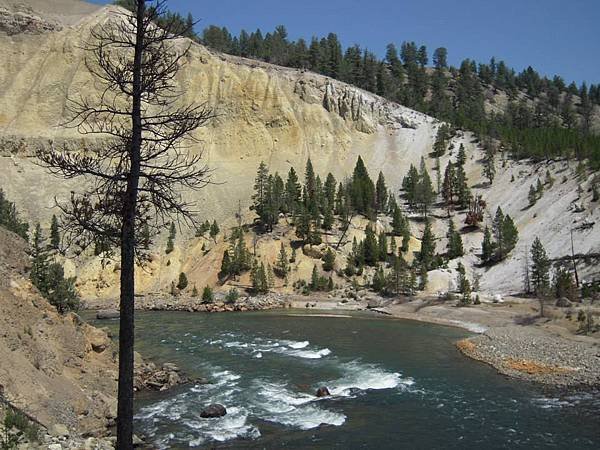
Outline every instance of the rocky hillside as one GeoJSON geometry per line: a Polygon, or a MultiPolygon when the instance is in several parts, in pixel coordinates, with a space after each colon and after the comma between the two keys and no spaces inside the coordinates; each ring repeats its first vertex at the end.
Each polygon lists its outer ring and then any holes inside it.
{"type": "MultiPolygon", "coordinates": [[[[321,177],[330,171],[340,180],[350,175],[359,154],[374,178],[380,169],[396,194],[411,163],[417,165],[423,155],[432,174],[436,161],[428,156],[432,149],[439,121],[367,92],[323,76],[214,52],[194,43],[178,80],[185,92],[184,101],[209,104],[219,115],[210,125],[197,131],[198,142],[189,151],[202,152],[206,162],[214,171],[214,184],[193,195],[204,218],[227,225],[239,205],[247,211],[256,167],[264,159],[272,170],[285,174],[292,165],[301,174],[309,156],[321,177]]],[[[85,55],[81,47],[95,25],[114,18],[119,9],[109,6],[87,10],[82,2],[63,0],[59,4],[71,4],[72,8],[58,9],[50,15],[37,1],[27,0],[29,14],[59,24],[32,32],[26,28],[17,33],[0,26],[0,51],[7,56],[0,70],[0,163],[4,169],[0,174],[0,184],[29,220],[49,223],[55,199],[62,200],[78,185],[55,180],[34,163],[33,151],[40,146],[64,146],[73,150],[95,146],[96,142],[85,139],[74,130],[59,126],[66,119],[65,98],[96,93],[99,87],[83,65],[85,55]],[[77,20],[64,12],[70,10],[80,13],[77,20]]],[[[483,289],[492,292],[518,292],[521,288],[522,257],[536,235],[542,237],[551,257],[564,257],[570,250],[570,228],[576,228],[574,235],[576,252],[584,254],[600,252],[599,212],[588,191],[591,180],[586,174],[575,177],[575,165],[562,162],[536,166],[521,162],[499,163],[497,178],[489,188],[482,177],[481,151],[469,133],[459,133],[451,142],[452,149],[464,144],[468,157],[466,168],[472,190],[483,194],[488,204],[488,220],[499,205],[515,219],[522,239],[508,260],[489,269],[480,269],[483,289]],[[528,187],[544,176],[547,167],[557,181],[532,208],[527,208],[528,187]]],[[[163,239],[155,244],[150,270],[139,271],[141,291],[166,290],[182,270],[190,275],[190,285],[214,284],[225,244],[221,234],[214,243],[194,236],[192,230],[180,230],[174,252],[165,256],[163,239]]],[[[98,258],[87,256],[71,263],[80,280],[79,288],[85,296],[115,296],[118,265],[103,266],[98,258]]],[[[472,268],[477,265],[482,235],[478,231],[464,236],[467,253],[463,261],[472,268]]],[[[441,209],[434,224],[440,252],[445,246],[446,219],[441,209]]],[[[21,10],[5,1],[0,22],[13,24],[21,10]]],[[[441,275],[431,289],[446,290],[450,275],[441,275]]],[[[275,249],[267,255],[275,259],[278,242],[263,243],[275,249]]],[[[450,152],[440,160],[442,167],[457,154],[450,152]]],[[[416,221],[411,224],[414,236],[419,236],[421,225],[416,221]]],[[[455,222],[464,222],[462,214],[455,222]]]]}
{"type": "Polygon", "coordinates": [[[117,367],[110,339],[105,332],[83,323],[79,317],[73,313],[62,316],[40,296],[27,277],[29,259],[26,253],[26,243],[16,235],[0,227],[0,361],[0,382],[5,398],[34,417],[49,429],[57,423],[82,432],[96,432],[106,427],[111,419],[116,418],[116,389],[117,367]]]}

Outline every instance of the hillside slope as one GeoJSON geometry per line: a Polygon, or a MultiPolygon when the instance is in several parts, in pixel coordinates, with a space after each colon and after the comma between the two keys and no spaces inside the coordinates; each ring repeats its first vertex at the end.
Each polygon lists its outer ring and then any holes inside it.
{"type": "MultiPolygon", "coordinates": [[[[256,168],[261,160],[283,175],[293,166],[300,175],[309,156],[322,178],[329,170],[340,180],[350,175],[359,154],[374,178],[382,170],[390,187],[397,193],[410,164],[417,165],[423,155],[432,174],[436,161],[429,158],[439,121],[359,89],[323,76],[213,52],[198,44],[193,44],[185,65],[178,77],[186,102],[207,102],[219,115],[211,124],[197,131],[198,143],[189,148],[191,153],[203,152],[204,159],[214,171],[214,184],[199,192],[187,194],[198,203],[201,218],[230,224],[239,203],[247,211],[256,168]]],[[[39,146],[65,146],[73,150],[93,146],[97,142],[85,139],[73,130],[60,126],[67,116],[66,97],[98,93],[99,87],[86,70],[81,45],[90,35],[91,27],[113,19],[119,8],[107,6],[90,12],[75,21],[64,21],[59,28],[37,33],[0,34],[0,49],[8,63],[0,67],[0,100],[4,106],[0,118],[0,184],[31,221],[49,222],[55,199],[64,199],[78,184],[58,181],[36,165],[32,155],[39,146]]],[[[498,177],[488,188],[481,174],[481,152],[469,133],[460,133],[450,142],[453,149],[463,144],[469,157],[466,166],[469,184],[487,200],[489,217],[499,205],[515,219],[522,239],[508,260],[489,269],[481,269],[483,289],[492,292],[515,292],[521,289],[522,257],[536,235],[542,237],[551,257],[565,256],[570,250],[570,229],[581,223],[600,223],[598,205],[590,203],[588,177],[575,178],[575,166],[560,162],[547,166],[558,180],[532,209],[526,209],[528,186],[536,181],[541,167],[509,161],[498,169],[498,177]],[[580,200],[577,185],[582,184],[584,195],[580,200]]],[[[167,289],[182,269],[191,272],[190,285],[214,284],[224,246],[221,235],[214,251],[204,255],[203,240],[193,238],[192,230],[182,230],[178,235],[175,252],[167,257],[164,253],[164,239],[156,243],[150,271],[139,270],[140,289],[145,292],[167,289]]],[[[82,294],[90,296],[112,296],[116,294],[117,266],[102,267],[98,258],[86,257],[73,262],[72,271],[78,273],[82,294]]],[[[585,254],[600,252],[598,224],[574,233],[576,252],[585,254]]],[[[481,233],[475,232],[464,236],[467,255],[464,259],[468,266],[476,266],[481,242],[481,233]]],[[[444,251],[447,223],[440,209],[433,228],[439,238],[438,251],[444,251]]],[[[414,221],[412,233],[419,237],[422,225],[414,221]]],[[[48,15],[32,2],[33,9],[41,18],[48,15]]],[[[455,155],[450,152],[440,160],[442,167],[455,155]]],[[[438,282],[436,289],[447,289],[438,282]]],[[[455,220],[462,224],[462,215],[455,220]]]]}

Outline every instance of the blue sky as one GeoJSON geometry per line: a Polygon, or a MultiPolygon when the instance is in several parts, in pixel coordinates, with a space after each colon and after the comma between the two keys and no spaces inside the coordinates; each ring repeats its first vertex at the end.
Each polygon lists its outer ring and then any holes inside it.
{"type": "MultiPolygon", "coordinates": [[[[290,38],[322,36],[335,31],[345,47],[357,43],[382,56],[389,42],[415,41],[428,47],[430,57],[436,47],[445,46],[448,50],[450,63],[457,66],[463,58],[472,58],[479,62],[488,62],[491,56],[504,60],[518,71],[530,65],[544,75],[559,74],[569,81],[600,83],[600,0],[380,0],[228,0],[210,1],[188,0],[169,0],[168,8],[184,13],[191,12],[196,20],[200,20],[198,32],[210,24],[225,26],[236,35],[242,27],[249,31],[259,28],[265,33],[279,24],[285,25],[290,38]]],[[[110,3],[105,0],[91,0],[95,3],[110,3]]]]}

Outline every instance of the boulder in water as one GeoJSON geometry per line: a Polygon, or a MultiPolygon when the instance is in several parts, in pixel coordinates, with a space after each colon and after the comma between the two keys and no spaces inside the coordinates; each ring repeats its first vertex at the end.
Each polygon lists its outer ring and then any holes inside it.
{"type": "Polygon", "coordinates": [[[115,319],[120,317],[120,314],[118,310],[114,310],[110,309],[112,310],[101,310],[97,312],[96,317],[96,318],[100,320],[107,319],[115,319]]]}
{"type": "Polygon", "coordinates": [[[329,388],[322,386],[324,387],[319,387],[316,393],[316,396],[320,398],[320,397],[324,397],[329,396],[331,395],[328,389],[329,388]]]}
{"type": "Polygon", "coordinates": [[[204,408],[200,413],[200,417],[205,418],[216,418],[224,416],[227,414],[226,408],[220,404],[212,404],[204,408]]]}

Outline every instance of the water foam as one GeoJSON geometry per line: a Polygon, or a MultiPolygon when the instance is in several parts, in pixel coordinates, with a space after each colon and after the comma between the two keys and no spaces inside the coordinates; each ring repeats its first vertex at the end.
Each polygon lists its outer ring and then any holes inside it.
{"type": "Polygon", "coordinates": [[[364,364],[354,361],[348,363],[342,364],[342,368],[345,374],[342,378],[326,383],[332,395],[345,396],[349,396],[354,394],[356,390],[364,391],[371,390],[392,389],[402,385],[405,386],[410,386],[414,384],[414,380],[408,378],[404,380],[399,372],[389,372],[373,364],[364,364]]]}

